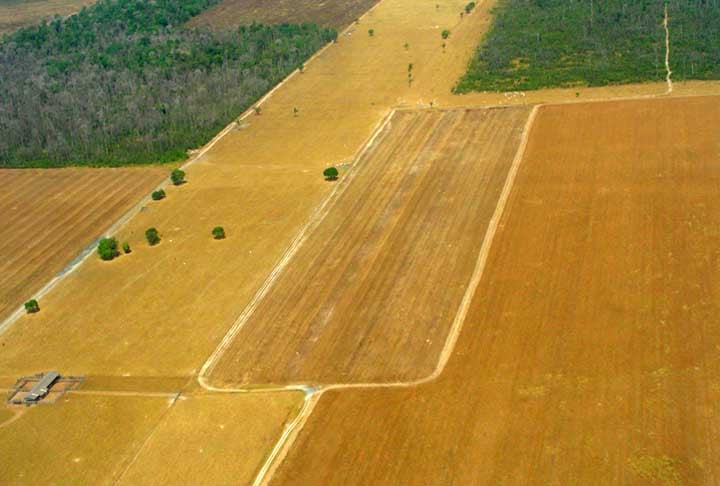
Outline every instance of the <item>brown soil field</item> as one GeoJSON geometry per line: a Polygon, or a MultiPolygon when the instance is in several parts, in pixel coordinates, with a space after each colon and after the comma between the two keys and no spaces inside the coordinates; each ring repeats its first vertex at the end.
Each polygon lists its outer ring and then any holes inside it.
{"type": "Polygon", "coordinates": [[[2,217],[0,228],[0,276],[0,321],[18,308],[49,280],[65,267],[76,256],[134,204],[145,195],[167,175],[168,169],[150,167],[137,169],[0,169],[0,213],[2,217]]]}
{"type": "Polygon", "coordinates": [[[715,210],[720,200],[720,144],[714,129],[720,122],[720,98],[689,98],[551,106],[540,109],[482,278],[452,357],[440,378],[429,384],[403,389],[333,390],[324,394],[273,479],[276,484],[711,484],[720,477],[720,458],[716,445],[720,432],[720,332],[719,312],[720,214],[715,210]]]}
{"type": "Polygon", "coordinates": [[[478,36],[488,25],[479,11],[461,21],[458,14],[465,1],[443,0],[439,10],[431,3],[419,5],[411,0],[385,0],[362,19],[359,27],[343,36],[275,92],[263,105],[262,116],[251,116],[224,137],[187,170],[188,184],[167,188],[168,199],[150,203],[119,232],[118,239],[130,241],[134,253],[109,263],[91,257],[43,298],[41,313],[22,317],[0,336],[0,375],[16,377],[50,368],[78,375],[185,376],[195,375],[260,287],[291,242],[334,186],[325,182],[321,174],[326,165],[350,162],[394,104],[415,105],[435,92],[447,92],[463,70],[478,36]],[[148,248],[142,233],[152,225],[162,233],[162,243],[148,248]],[[439,25],[453,29],[453,38],[443,55],[439,25]],[[216,225],[225,226],[228,239],[214,242],[209,231],[216,225]],[[413,62],[416,81],[408,86],[407,64],[413,62]],[[377,31],[373,38],[366,34],[370,25],[377,31]],[[28,346],[36,346],[37,353],[27,353],[28,346]],[[293,117],[293,106],[301,110],[293,117]]]}
{"type": "Polygon", "coordinates": [[[269,24],[310,22],[338,29],[345,27],[359,17],[376,4],[380,0],[225,0],[195,17],[187,24],[193,27],[209,27],[215,30],[235,29],[241,25],[255,22],[269,24]]]}
{"type": "Polygon", "coordinates": [[[362,158],[340,188],[322,222],[314,229],[245,322],[211,375],[212,383],[233,384],[340,383],[353,382],[400,381],[424,378],[432,373],[472,275],[482,242],[515,154],[529,110],[525,108],[506,109],[396,112],[371,149],[362,158]]]}
{"type": "Polygon", "coordinates": [[[0,3],[0,38],[5,34],[9,34],[18,29],[25,26],[38,23],[43,20],[48,20],[52,18],[56,15],[67,16],[78,11],[84,6],[88,6],[94,4],[96,0],[2,0],[0,3]]]}
{"type": "Polygon", "coordinates": [[[250,484],[264,460],[267,453],[278,439],[285,423],[297,413],[302,396],[300,392],[281,393],[223,394],[192,396],[178,400],[167,416],[158,427],[139,455],[122,477],[118,484],[139,485],[150,484],[250,484]]]}
{"type": "Polygon", "coordinates": [[[111,484],[141,446],[170,405],[169,398],[88,396],[71,394],[52,405],[40,405],[23,410],[21,418],[0,428],[0,483],[5,485],[18,484],[111,484]]]}

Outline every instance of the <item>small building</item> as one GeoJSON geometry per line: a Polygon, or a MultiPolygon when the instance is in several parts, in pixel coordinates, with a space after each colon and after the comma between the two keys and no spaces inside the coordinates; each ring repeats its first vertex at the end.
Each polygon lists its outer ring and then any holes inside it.
{"type": "Polygon", "coordinates": [[[33,387],[23,398],[23,402],[27,404],[35,403],[37,402],[47,395],[52,385],[60,378],[60,374],[55,371],[49,371],[43,375],[41,379],[33,387]]]}

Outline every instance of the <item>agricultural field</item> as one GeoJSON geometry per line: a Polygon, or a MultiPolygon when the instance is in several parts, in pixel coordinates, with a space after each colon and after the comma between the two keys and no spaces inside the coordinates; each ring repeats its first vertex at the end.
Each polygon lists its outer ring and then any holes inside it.
{"type": "Polygon", "coordinates": [[[208,27],[215,30],[236,29],[239,25],[255,23],[275,24],[280,23],[298,23],[309,22],[328,27],[340,29],[345,27],[359,17],[376,4],[380,0],[327,0],[323,1],[309,0],[222,0],[221,2],[189,21],[188,25],[192,27],[208,27]]]}
{"type": "Polygon", "coordinates": [[[492,245],[485,270],[449,362],[435,382],[399,389],[339,389],[325,392],[273,478],[273,484],[555,483],[562,484],[612,483],[711,484],[720,472],[715,445],[720,429],[720,337],[718,277],[720,218],[716,210],[720,177],[717,137],[713,129],[720,121],[720,97],[696,97],[545,106],[538,111],[521,165],[492,245]]]}
{"type": "Polygon", "coordinates": [[[559,87],[577,88],[659,81],[667,76],[665,61],[669,47],[669,65],[676,79],[719,79],[717,50],[720,46],[716,33],[720,12],[720,4],[713,2],[678,0],[663,1],[655,0],[589,2],[502,0],[494,11],[496,17],[490,32],[483,39],[468,69],[455,88],[459,94],[474,91],[512,91],[559,87]],[[667,32],[665,27],[667,5],[667,32]]]}
{"type": "Polygon", "coordinates": [[[64,16],[70,15],[78,11],[84,6],[88,6],[93,4],[96,0],[0,0],[0,39],[4,35],[9,34],[22,27],[40,22],[40,21],[52,19],[55,15],[64,16]]]}
{"type": "Polygon", "coordinates": [[[301,399],[301,392],[269,393],[202,395],[181,398],[162,421],[137,458],[122,475],[118,484],[128,485],[179,484],[251,484],[268,450],[275,444],[285,422],[296,415],[301,399]]]}
{"type": "Polygon", "coordinates": [[[0,276],[0,322],[4,319],[60,271],[87,246],[166,176],[168,170],[159,166],[139,169],[0,170],[0,213],[4,216],[0,228],[0,276]]]}
{"type": "MultiPolygon", "coordinates": [[[[119,241],[129,241],[133,254],[108,263],[91,257],[40,301],[41,313],[19,318],[0,338],[0,376],[28,375],[50,368],[77,375],[179,377],[195,376],[253,297],[296,236],[335,186],[321,178],[324,167],[352,163],[357,153],[398,99],[412,105],[422,98],[429,100],[435,92],[448,92],[473,48],[471,42],[487,25],[476,13],[461,22],[457,14],[465,3],[447,1],[438,12],[433,5],[413,8],[411,0],[394,0],[379,4],[367,17],[362,17],[358,30],[333,44],[263,102],[261,115],[251,115],[230,130],[187,170],[187,184],[167,188],[167,199],[148,203],[117,235],[119,241]],[[443,55],[439,32],[427,25],[448,25],[456,34],[443,55]],[[148,227],[157,227],[163,239],[158,246],[149,247],[143,235],[148,227]],[[219,224],[227,230],[227,240],[214,241],[209,231],[219,224]],[[415,60],[416,83],[408,87],[407,64],[415,60]],[[366,32],[370,24],[377,30],[372,38],[366,32]],[[38,353],[26,354],[28,346],[37,346],[38,353]],[[62,337],[55,331],[60,324],[63,330],[62,337]],[[98,288],[113,289],[98,293],[98,288]]],[[[353,169],[342,170],[341,179],[353,169]]]]}
{"type": "Polygon", "coordinates": [[[58,403],[19,410],[22,416],[10,423],[0,423],[0,484],[111,484],[124,469],[171,405],[171,397],[150,397],[85,395],[69,394],[58,403]]]}
{"type": "Polygon", "coordinates": [[[432,374],[471,278],[484,236],[512,162],[528,111],[527,107],[503,110],[396,111],[370,150],[357,162],[353,172],[339,187],[320,223],[313,229],[272,284],[267,294],[256,304],[210,375],[213,384],[294,383],[332,383],[418,380],[432,374]]]}

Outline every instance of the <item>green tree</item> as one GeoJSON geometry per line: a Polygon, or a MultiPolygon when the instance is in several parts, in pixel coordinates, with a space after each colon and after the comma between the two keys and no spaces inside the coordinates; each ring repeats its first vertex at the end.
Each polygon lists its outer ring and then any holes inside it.
{"type": "Polygon", "coordinates": [[[184,171],[180,169],[176,169],[172,171],[171,176],[171,180],[174,185],[180,185],[186,182],[185,178],[185,174],[186,175],[184,171]]]}
{"type": "Polygon", "coordinates": [[[445,29],[441,32],[441,36],[443,40],[445,40],[449,38],[451,31],[447,29],[445,29]]]}
{"type": "Polygon", "coordinates": [[[375,31],[373,30],[375,29],[369,29],[368,32],[369,36],[374,36],[375,31]]]}
{"type": "Polygon", "coordinates": [[[119,255],[117,240],[113,237],[108,238],[102,238],[98,243],[97,250],[98,254],[102,260],[107,261],[112,260],[119,255]]]}
{"type": "Polygon", "coordinates": [[[226,235],[223,227],[222,226],[218,226],[212,229],[212,234],[215,240],[224,239],[225,239],[226,235]]]}
{"type": "Polygon", "coordinates": [[[32,299],[24,303],[24,307],[26,311],[28,314],[35,313],[39,312],[40,308],[37,300],[36,299],[32,299]]]}
{"type": "Polygon", "coordinates": [[[128,242],[124,242],[122,245],[123,251],[126,255],[127,254],[131,253],[131,249],[129,244],[128,242]]]}
{"type": "Polygon", "coordinates": [[[160,237],[157,229],[153,227],[151,227],[145,231],[145,235],[146,239],[150,245],[150,246],[154,246],[160,242],[160,237]]]}
{"type": "Polygon", "coordinates": [[[158,201],[164,199],[166,196],[166,192],[162,189],[158,189],[160,190],[153,191],[151,196],[153,200],[158,201]]]}
{"type": "Polygon", "coordinates": [[[470,14],[473,9],[475,8],[476,4],[473,0],[472,2],[469,2],[464,8],[466,13],[469,14],[470,14]]]}
{"type": "Polygon", "coordinates": [[[328,167],[323,171],[323,175],[327,181],[334,181],[338,179],[339,173],[337,168],[333,167],[328,167]]]}

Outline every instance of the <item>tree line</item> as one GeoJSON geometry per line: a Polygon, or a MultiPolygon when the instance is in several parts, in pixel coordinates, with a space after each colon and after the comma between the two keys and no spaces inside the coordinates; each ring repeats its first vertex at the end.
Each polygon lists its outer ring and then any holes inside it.
{"type": "Polygon", "coordinates": [[[185,22],[219,0],[101,0],[70,17],[19,30],[0,42],[0,150],[0,167],[44,167],[74,165],[127,165],[181,160],[186,157],[187,150],[201,145],[326,43],[336,38],[336,31],[311,24],[245,25],[233,31],[219,32],[184,28],[185,22]]]}

